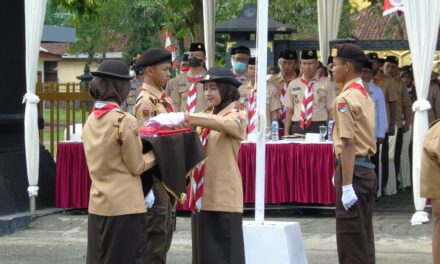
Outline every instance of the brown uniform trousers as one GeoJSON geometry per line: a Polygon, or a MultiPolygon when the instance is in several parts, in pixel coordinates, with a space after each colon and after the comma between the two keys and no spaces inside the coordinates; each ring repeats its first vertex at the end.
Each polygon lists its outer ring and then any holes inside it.
{"type": "Polygon", "coordinates": [[[367,168],[355,165],[353,179],[353,187],[359,200],[346,212],[341,201],[342,193],[342,167],[339,163],[336,168],[335,176],[336,198],[336,222],[337,244],[339,263],[346,264],[371,264],[375,263],[375,252],[374,237],[372,219],[373,209],[375,200],[376,180],[374,169],[367,168]]]}
{"type": "Polygon", "coordinates": [[[148,263],[157,263],[159,264],[166,263],[167,252],[169,251],[171,245],[173,233],[172,203],[170,195],[164,189],[161,182],[157,177],[153,177],[153,187],[152,187],[155,198],[153,207],[147,211],[147,238],[148,236],[147,245],[147,255],[148,263]]]}
{"type": "MultiPolygon", "coordinates": [[[[174,201],[172,201],[171,196],[167,193],[158,177],[153,176],[153,184],[152,188],[155,198],[155,200],[152,208],[147,210],[147,259],[149,264],[159,264],[166,263],[166,257],[171,244],[173,233],[173,224],[172,213],[174,201]]],[[[135,108],[137,118],[141,116],[141,108],[153,109],[149,116],[151,117],[159,114],[168,112],[164,104],[160,103],[154,104],[154,100],[160,99],[163,95],[163,91],[143,83],[143,89],[139,96],[135,108]]],[[[171,101],[167,96],[166,100],[171,103],[171,101]]]]}

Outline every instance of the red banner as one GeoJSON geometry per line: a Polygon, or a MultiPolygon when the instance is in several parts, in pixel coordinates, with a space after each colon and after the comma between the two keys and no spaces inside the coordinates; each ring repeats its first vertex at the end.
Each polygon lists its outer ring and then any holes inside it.
{"type": "Polygon", "coordinates": [[[176,63],[176,57],[174,49],[168,31],[166,31],[165,34],[165,49],[167,49],[172,55],[172,65],[173,69],[176,69],[177,64],[176,63]]]}
{"type": "Polygon", "coordinates": [[[384,0],[384,4],[383,15],[384,16],[394,13],[394,12],[398,12],[399,16],[403,10],[403,4],[402,0],[384,0]]]}

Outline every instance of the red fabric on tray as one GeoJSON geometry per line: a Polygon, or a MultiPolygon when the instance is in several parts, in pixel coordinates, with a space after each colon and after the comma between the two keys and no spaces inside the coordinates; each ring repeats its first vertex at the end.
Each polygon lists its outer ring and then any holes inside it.
{"type": "Polygon", "coordinates": [[[187,132],[192,130],[190,128],[176,129],[160,129],[158,130],[153,128],[143,127],[145,128],[140,128],[139,132],[144,135],[148,135],[147,136],[151,135],[155,135],[159,136],[168,135],[174,134],[187,132]]]}

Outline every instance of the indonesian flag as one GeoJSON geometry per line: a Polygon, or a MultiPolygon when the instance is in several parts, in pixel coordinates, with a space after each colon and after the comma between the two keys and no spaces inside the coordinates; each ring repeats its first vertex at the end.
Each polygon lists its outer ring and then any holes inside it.
{"type": "Polygon", "coordinates": [[[384,16],[391,14],[397,11],[399,16],[403,11],[403,4],[402,0],[384,0],[384,4],[383,15],[384,16]]]}
{"type": "Polygon", "coordinates": [[[167,49],[172,55],[172,63],[173,69],[176,69],[177,64],[176,63],[176,57],[174,49],[168,32],[167,30],[165,33],[165,49],[167,49]]]}

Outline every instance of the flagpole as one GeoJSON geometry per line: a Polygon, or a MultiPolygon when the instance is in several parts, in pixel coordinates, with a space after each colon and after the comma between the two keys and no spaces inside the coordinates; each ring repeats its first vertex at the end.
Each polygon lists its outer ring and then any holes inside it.
{"type": "Polygon", "coordinates": [[[208,69],[215,65],[215,0],[203,0],[203,9],[204,31],[204,37],[206,52],[207,61],[206,59],[206,65],[208,69]]]}

